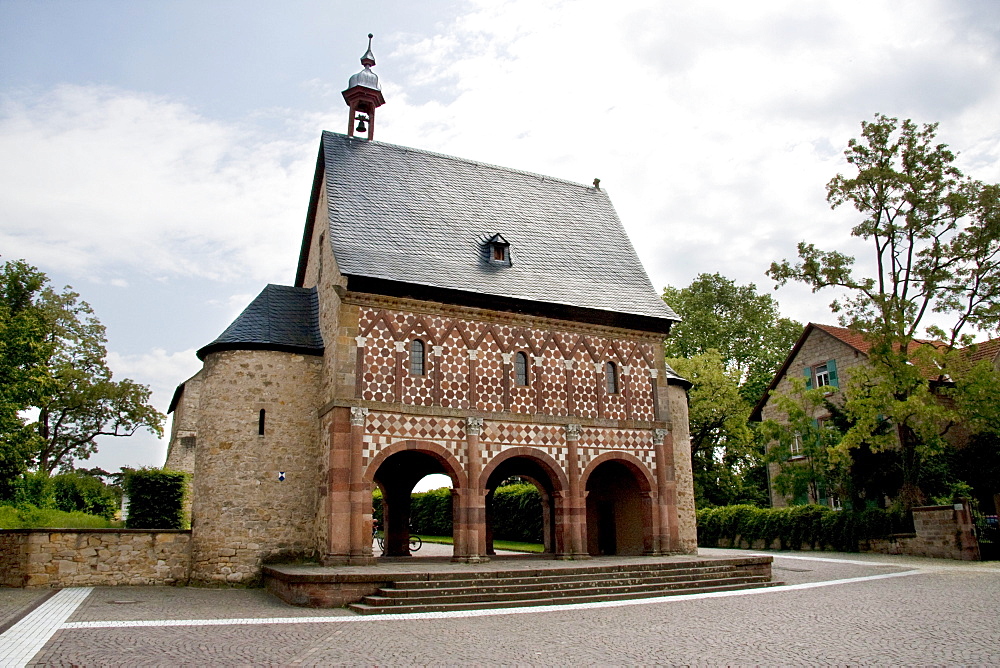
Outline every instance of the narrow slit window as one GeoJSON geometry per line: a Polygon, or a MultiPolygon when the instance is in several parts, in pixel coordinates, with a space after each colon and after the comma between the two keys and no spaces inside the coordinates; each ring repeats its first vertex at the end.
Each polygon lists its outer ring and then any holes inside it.
{"type": "Polygon", "coordinates": [[[617,369],[616,365],[612,362],[608,362],[606,365],[606,385],[608,394],[618,394],[619,388],[617,369]]]}
{"type": "Polygon", "coordinates": [[[425,375],[425,345],[420,339],[414,339],[411,344],[410,371],[412,375],[422,376],[425,375]]]}
{"type": "Polygon", "coordinates": [[[258,419],[258,435],[265,435],[265,424],[266,414],[265,409],[260,409],[258,419]]]}
{"type": "Polygon", "coordinates": [[[528,372],[527,355],[523,352],[518,352],[515,356],[515,381],[518,386],[528,386],[528,372]]]}

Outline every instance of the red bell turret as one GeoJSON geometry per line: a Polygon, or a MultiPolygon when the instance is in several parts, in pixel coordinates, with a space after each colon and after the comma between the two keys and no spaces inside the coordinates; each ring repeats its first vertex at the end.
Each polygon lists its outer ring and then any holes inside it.
{"type": "Polygon", "coordinates": [[[385,103],[376,74],[370,70],[376,63],[371,50],[371,41],[374,35],[369,32],[369,42],[368,49],[361,59],[361,64],[365,67],[362,71],[350,77],[348,90],[343,91],[343,96],[350,109],[348,128],[348,136],[354,137],[356,131],[360,133],[367,131],[367,139],[372,140],[374,135],[375,119],[375,109],[385,103]]]}

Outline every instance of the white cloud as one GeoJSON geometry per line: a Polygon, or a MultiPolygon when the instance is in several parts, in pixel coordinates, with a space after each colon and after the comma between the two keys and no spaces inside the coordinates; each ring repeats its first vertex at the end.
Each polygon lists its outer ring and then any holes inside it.
{"type": "Polygon", "coordinates": [[[193,349],[169,353],[161,348],[155,348],[145,353],[124,355],[110,350],[107,357],[107,362],[114,375],[114,379],[130,378],[149,386],[153,393],[153,402],[158,410],[165,413],[175,388],[197,372],[201,367],[201,363],[197,358],[193,349]]]}
{"type": "Polygon", "coordinates": [[[74,275],[128,272],[134,274],[165,277],[180,275],[222,279],[251,275],[262,281],[289,274],[296,260],[314,156],[314,137],[261,137],[252,128],[205,119],[182,104],[149,95],[103,87],[63,85],[40,95],[27,92],[4,99],[0,119],[0,152],[6,157],[0,164],[0,243],[6,255],[29,258],[38,265],[55,266],[74,275]]]}

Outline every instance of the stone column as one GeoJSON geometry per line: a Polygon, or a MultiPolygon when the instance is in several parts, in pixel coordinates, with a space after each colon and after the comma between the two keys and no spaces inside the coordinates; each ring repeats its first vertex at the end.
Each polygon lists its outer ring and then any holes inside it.
{"type": "Polygon", "coordinates": [[[365,426],[368,409],[361,407],[351,407],[350,412],[350,514],[351,542],[349,563],[353,565],[374,564],[374,557],[372,553],[371,524],[372,499],[370,490],[364,483],[363,455],[365,426]]]}
{"type": "Polygon", "coordinates": [[[350,494],[351,472],[351,429],[349,408],[334,408],[331,412],[331,421],[329,427],[328,493],[327,497],[328,541],[326,552],[323,558],[323,565],[343,565],[349,562],[351,551],[351,499],[350,494]]]}
{"type": "Polygon", "coordinates": [[[482,455],[480,445],[480,438],[484,420],[480,417],[470,417],[466,419],[465,427],[467,442],[467,488],[460,498],[464,505],[464,553],[460,555],[456,552],[456,558],[473,563],[488,561],[486,554],[486,512],[485,491],[481,485],[480,479],[482,471],[482,455]]]}
{"type": "Polygon", "coordinates": [[[568,531],[568,551],[572,559],[588,559],[586,539],[586,506],[585,497],[581,488],[578,443],[582,429],[580,424],[569,424],[565,426],[567,446],[567,475],[569,482],[569,493],[564,504],[564,511],[567,518],[566,527],[568,531]]]}
{"type": "Polygon", "coordinates": [[[658,551],[664,554],[675,552],[679,549],[679,530],[677,512],[677,495],[674,465],[673,438],[667,429],[657,428],[652,433],[654,447],[657,488],[658,522],[658,551]]]}

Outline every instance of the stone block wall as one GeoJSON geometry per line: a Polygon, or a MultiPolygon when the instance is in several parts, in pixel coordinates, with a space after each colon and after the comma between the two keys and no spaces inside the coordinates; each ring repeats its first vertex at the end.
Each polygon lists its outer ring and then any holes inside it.
{"type": "Polygon", "coordinates": [[[0,530],[0,586],[27,587],[54,587],[132,585],[164,585],[187,584],[190,566],[190,532],[181,530],[168,531],[85,529],[66,530],[50,529],[0,530]]]}
{"type": "Polygon", "coordinates": [[[221,583],[254,583],[264,561],[314,556],[316,545],[314,529],[321,472],[316,401],[320,396],[322,358],[275,351],[225,351],[209,354],[204,367],[198,423],[199,435],[193,485],[192,528],[192,580],[221,583]],[[259,434],[260,410],[265,411],[264,434],[259,434]]]}
{"type": "MultiPolygon", "coordinates": [[[[790,378],[803,378],[805,368],[816,366],[832,359],[836,361],[839,384],[842,388],[851,375],[851,368],[865,363],[867,358],[856,350],[842,341],[819,329],[814,329],[802,346],[773,393],[774,395],[786,393],[791,390],[790,378]]],[[[784,422],[787,418],[775,408],[771,401],[762,410],[762,419],[784,422]]],[[[789,505],[789,501],[771,486],[770,490],[772,507],[785,507],[789,505]]],[[[772,462],[768,464],[769,480],[773,480],[780,472],[780,464],[772,462]]],[[[818,408],[813,416],[817,418],[825,417],[823,409],[818,408]]]]}

